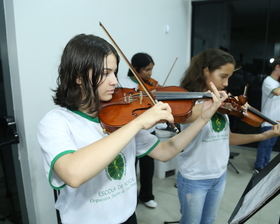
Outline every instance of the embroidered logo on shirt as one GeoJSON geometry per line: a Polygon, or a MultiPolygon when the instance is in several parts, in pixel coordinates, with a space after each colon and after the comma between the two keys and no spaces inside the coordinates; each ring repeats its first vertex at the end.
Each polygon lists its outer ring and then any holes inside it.
{"type": "Polygon", "coordinates": [[[118,154],[116,158],[110,163],[106,169],[106,171],[107,175],[110,180],[112,179],[117,180],[121,180],[125,172],[125,158],[123,154],[121,153],[119,154],[118,154]]]}
{"type": "Polygon", "coordinates": [[[224,129],[226,125],[226,121],[225,117],[221,114],[220,113],[216,113],[212,116],[211,121],[212,127],[215,132],[221,132],[223,129],[224,131],[224,129]]]}

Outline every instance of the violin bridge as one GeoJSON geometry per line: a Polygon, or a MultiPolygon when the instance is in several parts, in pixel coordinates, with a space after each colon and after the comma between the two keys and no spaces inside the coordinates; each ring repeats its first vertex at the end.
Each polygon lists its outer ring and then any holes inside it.
{"type": "Polygon", "coordinates": [[[142,104],[143,98],[142,91],[140,91],[140,97],[139,95],[140,103],[141,104],[142,104]]]}

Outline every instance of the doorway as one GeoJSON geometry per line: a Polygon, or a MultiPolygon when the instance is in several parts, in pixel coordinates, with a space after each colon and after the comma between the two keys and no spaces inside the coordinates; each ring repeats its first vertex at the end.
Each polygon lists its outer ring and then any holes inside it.
{"type": "MultiPolygon", "coordinates": [[[[276,27],[280,27],[280,16],[279,12],[280,4],[280,0],[267,0],[259,1],[257,5],[255,0],[214,0],[210,1],[201,1],[193,2],[192,35],[192,46],[191,57],[192,57],[209,48],[217,48],[228,51],[235,59],[237,69],[229,80],[229,84],[226,90],[236,96],[245,94],[248,98],[248,103],[258,110],[261,110],[262,83],[265,77],[270,75],[269,63],[269,59],[280,55],[280,33],[276,27]]],[[[244,134],[261,133],[261,127],[254,127],[242,121],[237,117],[230,115],[231,131],[244,134]]],[[[272,150],[280,152],[280,137],[272,150]]],[[[254,148],[258,147],[258,141],[245,145],[254,148]]]]}

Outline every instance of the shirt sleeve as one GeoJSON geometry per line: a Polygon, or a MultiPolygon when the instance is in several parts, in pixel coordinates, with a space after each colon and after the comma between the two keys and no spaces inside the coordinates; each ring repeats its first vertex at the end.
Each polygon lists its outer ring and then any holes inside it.
{"type": "Polygon", "coordinates": [[[267,77],[264,81],[262,86],[262,90],[263,94],[267,95],[267,97],[271,98],[275,96],[275,95],[271,92],[275,89],[279,87],[279,83],[277,81],[270,77],[267,77]]]}
{"type": "Polygon", "coordinates": [[[139,159],[140,158],[150,153],[160,142],[158,138],[154,135],[145,130],[140,130],[138,134],[135,136],[136,146],[136,155],[139,159]]]}
{"type": "Polygon", "coordinates": [[[69,129],[67,123],[63,117],[57,114],[53,113],[48,113],[42,120],[39,124],[37,130],[37,136],[43,156],[45,172],[48,178],[50,184],[53,188],[58,189],[65,184],[56,174],[53,170],[54,163],[62,156],[69,153],[75,152],[77,149],[70,137],[69,129]]]}

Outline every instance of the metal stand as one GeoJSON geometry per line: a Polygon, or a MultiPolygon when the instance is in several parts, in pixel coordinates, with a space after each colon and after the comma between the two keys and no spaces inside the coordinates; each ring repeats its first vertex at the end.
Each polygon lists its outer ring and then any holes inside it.
{"type": "MultiPolygon", "coordinates": [[[[230,155],[229,159],[230,159],[234,159],[234,157],[239,155],[239,153],[230,153],[230,155]]],[[[230,161],[230,160],[228,162],[228,164],[230,164],[236,172],[238,175],[239,173],[239,172],[236,168],[230,161]]]]}
{"type": "MultiPolygon", "coordinates": [[[[60,224],[62,224],[59,211],[57,209],[56,211],[57,219],[57,223],[60,224]]],[[[59,190],[55,190],[54,188],[54,194],[55,202],[56,202],[60,193],[60,191],[59,190]]]]}
{"type": "Polygon", "coordinates": [[[164,222],[164,224],[177,223],[179,223],[179,221],[174,221],[170,222],[164,222]]]}

